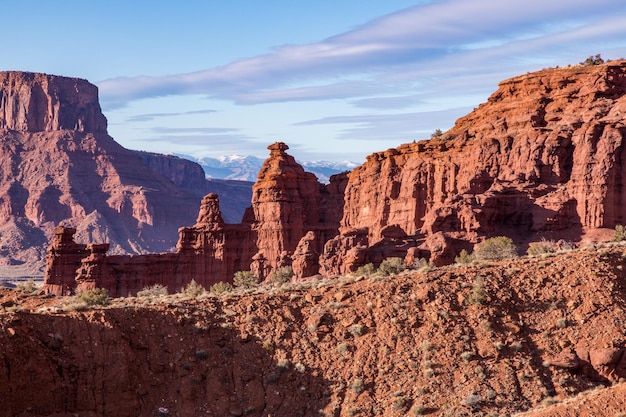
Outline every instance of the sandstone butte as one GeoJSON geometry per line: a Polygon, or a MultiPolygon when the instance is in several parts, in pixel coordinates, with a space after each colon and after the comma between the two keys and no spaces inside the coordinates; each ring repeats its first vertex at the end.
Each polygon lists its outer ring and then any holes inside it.
{"type": "Polygon", "coordinates": [[[145,165],[139,155],[120,146],[107,133],[107,122],[99,106],[97,88],[85,80],[26,72],[0,72],[0,203],[1,257],[5,264],[34,263],[44,257],[51,230],[60,223],[75,229],[82,240],[110,242],[113,253],[139,253],[168,250],[174,246],[178,225],[191,223],[197,214],[200,199],[196,195],[177,186],[145,165]]]}
{"type": "Polygon", "coordinates": [[[437,265],[450,264],[458,253],[491,236],[508,235],[524,250],[530,242],[546,239],[576,243],[606,239],[614,226],[626,222],[622,208],[625,204],[623,143],[626,130],[624,123],[626,111],[626,60],[598,65],[548,69],[503,81],[487,102],[456,122],[454,127],[440,136],[369,155],[365,163],[348,174],[333,176],[328,186],[321,185],[286,153],[287,146],[281,141],[269,146],[270,153],[253,188],[252,205],[239,225],[223,223],[216,194],[205,197],[196,226],[179,230],[178,252],[130,257],[106,256],[106,246],[73,244],[71,229],[57,228],[47,258],[46,289],[54,294],[64,294],[79,288],[105,287],[115,295],[129,295],[153,283],[163,283],[175,291],[193,278],[206,287],[217,281],[229,281],[237,270],[251,270],[263,280],[279,267],[291,265],[298,278],[320,274],[327,277],[349,274],[368,262],[378,266],[384,258],[402,257],[408,265],[422,257],[437,265]]]}

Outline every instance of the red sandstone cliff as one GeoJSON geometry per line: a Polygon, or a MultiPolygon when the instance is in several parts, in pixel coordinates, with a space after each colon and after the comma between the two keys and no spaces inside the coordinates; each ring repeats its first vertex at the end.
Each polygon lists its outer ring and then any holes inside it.
{"type": "MultiPolygon", "coordinates": [[[[182,228],[178,247],[190,266],[168,275],[172,266],[165,261],[160,275],[165,283],[176,288],[196,274],[201,281],[231,280],[233,272],[250,269],[262,279],[281,266],[291,265],[297,277],[320,274],[332,276],[353,272],[358,266],[371,262],[377,264],[387,257],[404,257],[408,263],[417,258],[426,258],[438,265],[452,262],[462,248],[469,248],[488,236],[507,235],[522,244],[544,237],[580,241],[588,236],[593,239],[626,220],[620,209],[626,202],[623,186],[625,165],[623,152],[624,116],[626,109],[626,60],[595,66],[579,66],[541,71],[504,81],[488,101],[464,118],[442,136],[369,155],[365,164],[346,175],[335,176],[325,187],[286,153],[287,145],[278,142],[268,147],[271,151],[253,188],[252,205],[240,225],[224,225],[222,221],[199,222],[192,228],[182,228]]],[[[134,265],[126,275],[116,273],[116,285],[104,278],[107,288],[119,289],[120,282],[140,274],[134,265]]],[[[208,213],[219,209],[216,197],[204,202],[214,207],[208,213]]],[[[123,283],[123,287],[132,292],[142,288],[123,283]]],[[[146,260],[134,259],[127,264],[139,265],[146,260]]]]}
{"type": "Polygon", "coordinates": [[[51,229],[61,223],[78,228],[77,238],[85,241],[110,242],[114,252],[136,253],[167,250],[175,245],[178,225],[192,223],[199,205],[199,198],[175,185],[146,167],[138,156],[116,143],[106,132],[106,120],[100,110],[96,87],[84,80],[23,72],[1,72],[0,78],[0,227],[3,231],[1,256],[4,264],[35,263],[43,259],[43,251],[51,229]]]}
{"type": "Polygon", "coordinates": [[[341,235],[327,245],[324,265],[329,274],[350,272],[360,262],[380,262],[384,250],[368,250],[387,239],[387,252],[412,240],[423,249],[422,254],[438,263],[450,262],[465,242],[474,243],[485,237],[500,234],[511,236],[519,243],[544,236],[579,241],[587,231],[599,228],[611,228],[626,221],[623,209],[626,199],[623,187],[626,167],[623,153],[626,107],[626,61],[614,61],[600,66],[579,66],[545,70],[503,81],[487,102],[456,122],[455,126],[440,137],[369,155],[367,161],[351,173],[345,194],[344,216],[341,223],[341,235]],[[349,261],[356,244],[362,248],[356,262],[349,261]],[[359,243],[354,243],[354,235],[360,233],[359,243]]]}

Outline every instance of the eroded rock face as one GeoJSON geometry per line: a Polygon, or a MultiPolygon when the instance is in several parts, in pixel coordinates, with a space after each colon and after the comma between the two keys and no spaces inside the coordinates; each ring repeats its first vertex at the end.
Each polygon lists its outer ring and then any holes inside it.
{"type": "Polygon", "coordinates": [[[82,79],[65,77],[36,73],[10,71],[0,73],[0,130],[13,130],[23,132],[31,132],[69,130],[81,132],[106,133],[107,123],[99,105],[97,87],[82,79]]]}
{"type": "MultiPolygon", "coordinates": [[[[345,194],[344,214],[338,239],[349,241],[354,229],[367,229],[368,245],[372,246],[383,240],[382,231],[389,226],[397,226],[408,236],[421,238],[442,232],[448,238],[474,243],[483,238],[500,234],[510,236],[520,243],[543,236],[579,241],[589,229],[611,228],[626,221],[623,210],[626,200],[622,187],[625,169],[623,143],[626,130],[624,119],[626,112],[626,61],[615,61],[599,66],[579,66],[541,71],[504,81],[486,103],[456,122],[455,126],[440,137],[369,155],[367,161],[351,173],[345,194]]],[[[329,273],[339,273],[348,269],[335,262],[329,273]]],[[[441,264],[441,258],[434,252],[430,260],[441,264]]],[[[350,247],[349,243],[333,243],[332,247],[350,247]]],[[[449,259],[450,248],[438,248],[449,259]]]]}
{"type": "Polygon", "coordinates": [[[385,279],[372,278],[313,281],[310,286],[294,285],[275,291],[271,286],[226,297],[112,299],[110,307],[70,312],[65,298],[30,295],[26,292],[0,288],[0,400],[4,415],[30,417],[53,416],[157,416],[161,406],[172,416],[284,416],[351,415],[356,408],[361,416],[373,417],[423,414],[434,416],[513,415],[540,405],[548,396],[567,404],[577,396],[578,406],[562,412],[540,416],[616,416],[625,409],[626,393],[596,402],[579,393],[604,386],[625,387],[614,382],[626,376],[624,321],[626,317],[626,271],[623,267],[626,245],[562,252],[549,257],[520,258],[485,264],[415,271],[385,279]],[[478,278],[484,297],[479,303],[474,297],[478,278]],[[408,398],[409,411],[397,409],[408,402],[397,398],[408,398]]]}
{"type": "Polygon", "coordinates": [[[4,71],[0,77],[0,227],[11,237],[0,256],[9,263],[41,263],[45,246],[41,235],[51,236],[54,227],[60,224],[77,229],[77,241],[109,242],[113,253],[138,253],[167,250],[175,246],[178,225],[191,223],[197,214],[200,198],[180,188],[145,166],[137,155],[116,143],[106,132],[106,120],[100,110],[96,87],[83,80],[40,74],[4,71]]]}
{"type": "MultiPolygon", "coordinates": [[[[216,197],[207,197],[201,217],[207,219],[181,232],[178,251],[202,258],[187,260],[194,272],[230,281],[233,272],[250,269],[262,280],[278,267],[292,265],[297,277],[318,274],[333,276],[350,273],[365,263],[380,264],[385,258],[400,257],[410,264],[425,258],[437,265],[451,263],[459,252],[490,236],[505,235],[522,244],[544,238],[578,242],[587,236],[598,236],[598,230],[626,222],[621,208],[626,204],[626,195],[622,189],[625,165],[622,153],[626,110],[626,61],[616,61],[603,65],[546,70],[504,81],[487,102],[465,117],[458,120],[453,128],[440,137],[372,154],[363,165],[350,173],[332,177],[329,185],[323,186],[287,153],[288,146],[280,141],[269,146],[270,153],[253,188],[252,204],[239,225],[225,224],[216,217],[216,197]]],[[[141,205],[132,213],[152,213],[141,205]]],[[[5,204],[3,211],[8,212],[15,206],[5,204]]],[[[11,192],[20,196],[20,188],[11,192]]]]}
{"type": "Polygon", "coordinates": [[[47,292],[62,295],[78,290],[87,290],[95,287],[106,288],[112,296],[131,296],[149,285],[164,284],[172,292],[178,291],[193,280],[207,288],[219,281],[232,281],[235,272],[251,270],[261,279],[265,279],[277,268],[293,265],[297,278],[318,274],[319,268],[318,258],[326,241],[337,233],[341,211],[339,203],[342,197],[340,193],[345,187],[345,176],[335,176],[327,186],[320,184],[313,175],[304,171],[286,151],[288,145],[278,142],[269,146],[270,154],[255,186],[250,210],[242,223],[230,225],[223,220],[218,194],[210,193],[204,197],[194,227],[180,227],[176,253],[151,254],[134,256],[108,256],[104,245],[77,245],[72,239],[75,229],[55,228],[58,237],[52,241],[47,259],[45,286],[47,292]],[[75,249],[70,257],[63,249],[67,246],[75,249]],[[319,204],[327,204],[323,209],[319,204]]]}
{"type": "MultiPolygon", "coordinates": [[[[329,209],[338,207],[337,200],[341,200],[341,177],[334,178],[328,186],[319,183],[314,174],[305,171],[292,156],[286,153],[288,146],[280,141],[268,146],[271,155],[264,163],[253,188],[252,209],[253,216],[252,227],[256,235],[257,258],[263,262],[263,266],[254,266],[260,271],[286,266],[292,263],[291,258],[302,238],[309,233],[308,244],[315,244],[310,249],[311,253],[320,253],[324,241],[337,233],[339,214],[329,209]],[[328,206],[324,207],[325,202],[328,206]]],[[[311,271],[316,268],[308,266],[306,270],[311,271]]],[[[265,278],[265,274],[261,272],[260,278],[265,278]]]]}

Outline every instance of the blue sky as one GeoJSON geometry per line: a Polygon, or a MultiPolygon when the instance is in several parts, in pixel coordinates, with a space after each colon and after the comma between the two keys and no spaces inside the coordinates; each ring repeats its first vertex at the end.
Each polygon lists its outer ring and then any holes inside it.
{"type": "Polygon", "coordinates": [[[4,44],[0,70],[22,70],[85,78],[99,86],[101,104],[109,122],[109,133],[126,148],[168,153],[182,153],[199,157],[237,154],[267,157],[267,145],[279,139],[291,147],[290,153],[300,160],[363,161],[367,154],[426,138],[437,128],[447,130],[455,120],[486,100],[502,79],[544,68],[574,64],[600,52],[605,59],[626,58],[626,7],[622,0],[422,0],[357,0],[299,2],[278,0],[168,1],[9,1],[2,1],[4,44]]]}

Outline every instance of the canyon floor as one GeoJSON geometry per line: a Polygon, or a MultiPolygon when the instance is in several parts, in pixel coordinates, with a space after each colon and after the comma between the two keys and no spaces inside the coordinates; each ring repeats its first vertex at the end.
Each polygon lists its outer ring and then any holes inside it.
{"type": "Polygon", "coordinates": [[[333,279],[312,279],[216,295],[208,292],[195,296],[176,294],[112,299],[108,306],[77,309],[73,297],[54,297],[12,289],[0,289],[0,415],[25,417],[120,416],[505,416],[623,416],[626,409],[626,353],[626,247],[622,243],[598,245],[534,257],[406,271],[393,275],[356,275],[333,279]]]}

